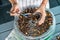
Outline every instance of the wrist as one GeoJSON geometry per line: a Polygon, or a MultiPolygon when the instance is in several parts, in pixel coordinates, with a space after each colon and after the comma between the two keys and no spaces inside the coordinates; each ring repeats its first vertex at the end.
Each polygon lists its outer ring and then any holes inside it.
{"type": "Polygon", "coordinates": [[[13,5],[11,6],[16,6],[18,4],[15,2],[11,4],[13,5]]]}
{"type": "Polygon", "coordinates": [[[44,7],[45,8],[48,1],[49,0],[43,0],[41,6],[42,7],[44,7]]]}
{"type": "Polygon", "coordinates": [[[12,5],[13,7],[13,5],[17,5],[17,4],[16,0],[9,0],[12,5]]]}

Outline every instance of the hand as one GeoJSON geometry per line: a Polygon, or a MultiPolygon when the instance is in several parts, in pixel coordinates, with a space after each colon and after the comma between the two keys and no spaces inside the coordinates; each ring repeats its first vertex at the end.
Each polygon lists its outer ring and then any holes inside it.
{"type": "Polygon", "coordinates": [[[38,12],[40,12],[42,16],[38,23],[38,25],[42,25],[40,24],[44,23],[46,15],[46,13],[45,8],[48,0],[43,0],[42,4],[41,5],[35,13],[38,12]]]}
{"type": "Polygon", "coordinates": [[[42,25],[40,24],[44,23],[46,15],[45,8],[41,7],[34,13],[39,12],[41,13],[41,18],[38,23],[38,25],[42,25]]]}
{"type": "Polygon", "coordinates": [[[21,11],[20,9],[19,11],[19,8],[17,4],[16,0],[9,0],[12,5],[12,7],[10,11],[10,15],[13,16],[18,16],[21,11]]]}
{"type": "Polygon", "coordinates": [[[10,11],[11,12],[10,15],[13,16],[17,16],[22,12],[18,9],[20,8],[16,5],[12,6],[12,7],[10,11]]]}

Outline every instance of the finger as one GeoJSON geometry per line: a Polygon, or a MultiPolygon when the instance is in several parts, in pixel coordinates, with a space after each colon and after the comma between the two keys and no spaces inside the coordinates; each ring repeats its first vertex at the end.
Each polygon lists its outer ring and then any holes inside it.
{"type": "Polygon", "coordinates": [[[14,12],[19,13],[19,9],[18,8],[14,10],[16,11],[14,12]]]}
{"type": "Polygon", "coordinates": [[[40,22],[39,20],[39,25],[43,24],[45,19],[45,16],[44,18],[41,18],[40,22]]]}
{"type": "Polygon", "coordinates": [[[44,23],[46,15],[45,11],[43,15],[42,13],[42,16],[40,20],[39,19],[39,24],[40,26],[43,22],[44,23]]]}
{"type": "Polygon", "coordinates": [[[17,14],[17,17],[20,13],[20,11],[15,9],[14,11],[11,11],[10,15],[12,16],[16,16],[17,14]]]}
{"type": "Polygon", "coordinates": [[[16,5],[12,6],[12,7],[10,11],[15,11],[16,7],[16,5]]]}
{"type": "Polygon", "coordinates": [[[10,14],[12,16],[16,15],[17,13],[19,16],[19,13],[15,11],[11,11],[10,14]]]}
{"type": "Polygon", "coordinates": [[[11,12],[10,16],[18,16],[20,15],[16,13],[12,14],[11,12]]]}
{"type": "Polygon", "coordinates": [[[13,12],[15,8],[13,6],[10,11],[11,12],[13,12]]]}
{"type": "Polygon", "coordinates": [[[12,12],[18,12],[19,10],[19,9],[16,5],[13,9],[14,11],[12,12]]]}
{"type": "Polygon", "coordinates": [[[19,9],[18,14],[21,14],[21,11],[19,9]]]}

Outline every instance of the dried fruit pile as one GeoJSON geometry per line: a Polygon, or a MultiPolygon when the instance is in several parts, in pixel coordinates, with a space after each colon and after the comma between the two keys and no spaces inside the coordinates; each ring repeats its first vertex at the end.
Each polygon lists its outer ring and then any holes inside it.
{"type": "Polygon", "coordinates": [[[56,35],[51,38],[51,40],[60,40],[60,34],[58,35],[56,35]]]}
{"type": "Polygon", "coordinates": [[[57,38],[55,39],[60,40],[60,36],[59,35],[55,37],[57,38]]]}
{"type": "Polygon", "coordinates": [[[46,12],[47,16],[46,15],[45,21],[42,25],[38,25],[38,21],[40,20],[41,16],[41,15],[38,11],[34,16],[33,13],[38,9],[36,8],[31,9],[33,8],[28,9],[30,8],[28,8],[24,10],[23,13],[19,16],[18,23],[19,30],[25,35],[28,36],[36,37],[41,35],[47,31],[50,27],[52,24],[52,19],[53,21],[52,15],[48,12],[46,12]]]}

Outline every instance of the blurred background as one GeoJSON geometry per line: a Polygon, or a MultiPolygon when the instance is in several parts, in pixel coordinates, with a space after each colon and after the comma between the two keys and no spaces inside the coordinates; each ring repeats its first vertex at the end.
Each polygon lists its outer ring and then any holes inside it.
{"type": "MultiPolygon", "coordinates": [[[[14,20],[14,17],[10,16],[8,12],[7,14],[7,11],[10,11],[11,7],[11,5],[9,1],[7,0],[0,0],[0,40],[5,40],[5,39],[9,34],[13,28],[13,21],[11,20],[14,20]],[[12,24],[12,25],[11,26],[11,24],[12,24]]],[[[59,13],[60,14],[60,7],[57,6],[60,6],[60,0],[49,0],[51,12],[52,10],[54,14],[55,14],[59,13]],[[56,8],[55,9],[55,7],[56,7],[56,8]]],[[[60,18],[59,19],[60,15],[58,16],[56,16],[56,20],[59,20],[59,21],[56,22],[58,23],[59,22],[59,25],[56,26],[56,29],[60,30],[60,18]]],[[[57,33],[57,30],[56,31],[57,33]]]]}

